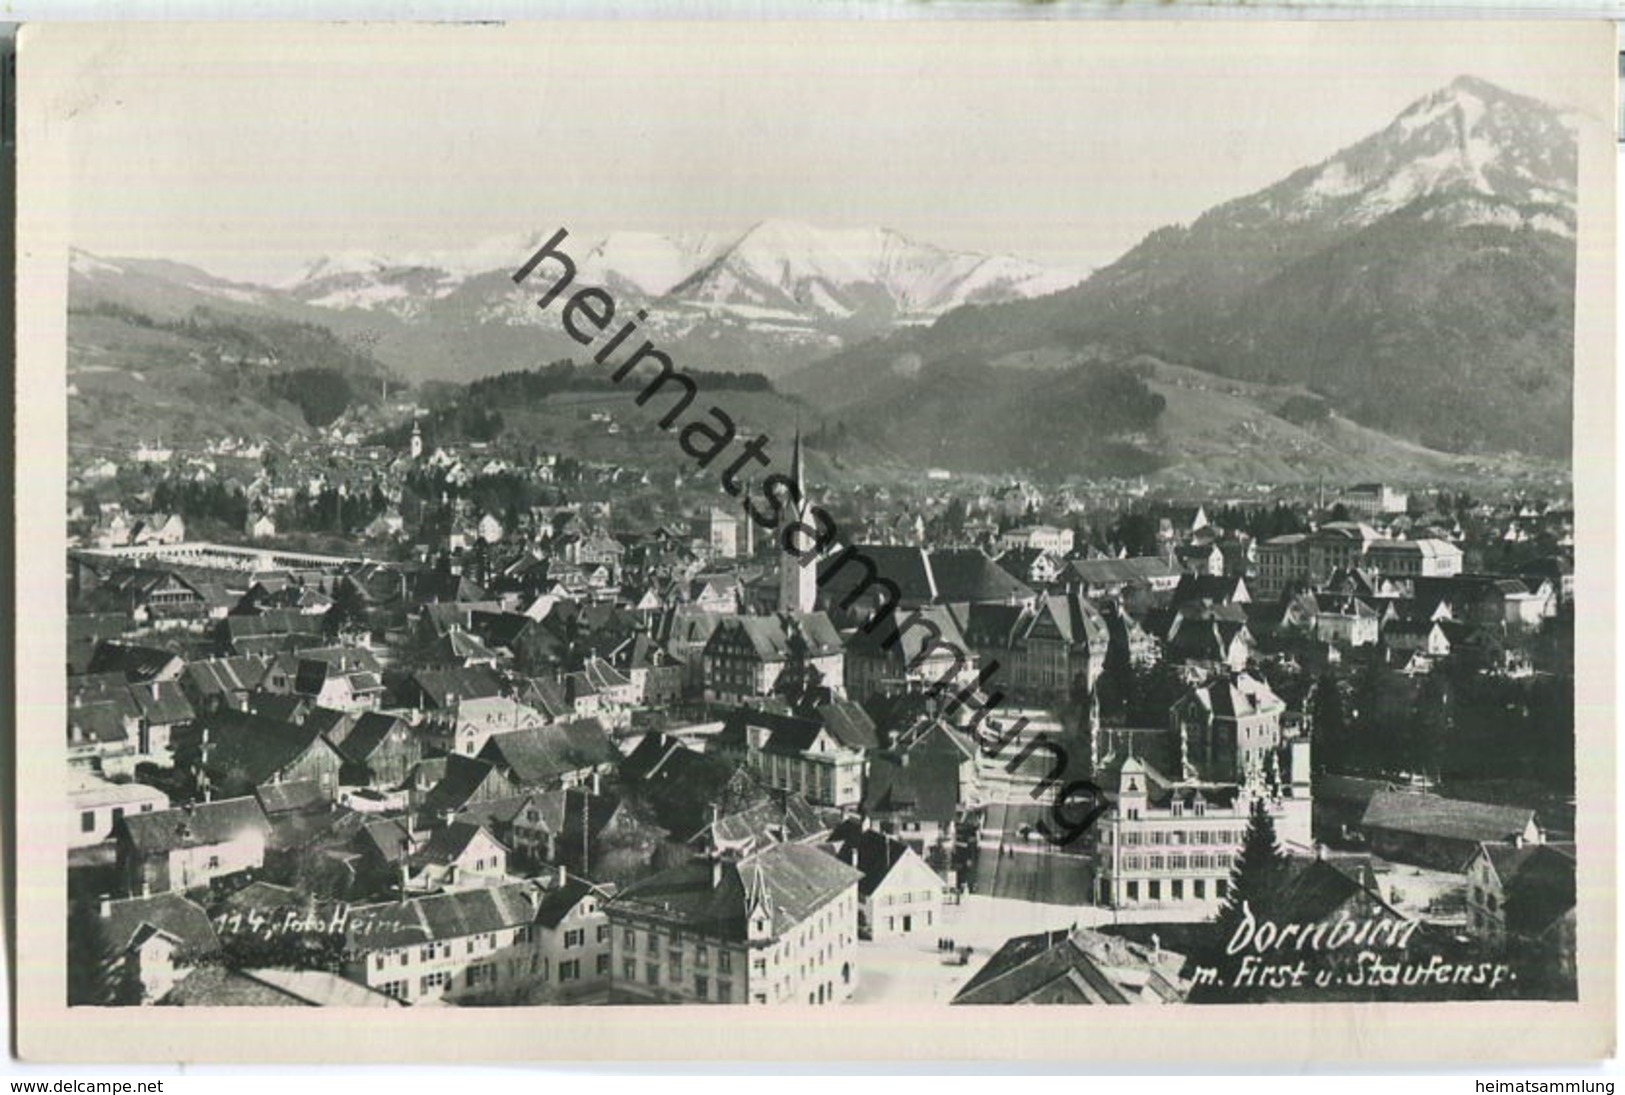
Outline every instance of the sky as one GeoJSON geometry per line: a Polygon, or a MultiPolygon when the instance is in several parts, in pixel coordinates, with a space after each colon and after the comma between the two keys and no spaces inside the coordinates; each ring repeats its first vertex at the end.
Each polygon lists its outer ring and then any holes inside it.
{"type": "Polygon", "coordinates": [[[70,240],[95,254],[174,258],[238,280],[282,281],[324,253],[454,251],[565,226],[580,241],[614,230],[742,232],[759,220],[780,216],[828,227],[885,226],[945,248],[1013,254],[1076,270],[1106,264],[1159,225],[1188,222],[1211,205],[1256,190],[1381,128],[1408,104],[1466,72],[1563,106],[1580,102],[1588,25],[1386,23],[1382,24],[1087,23],[545,24],[506,26],[121,27],[95,38],[45,37],[35,63],[60,75],[54,104],[70,144],[70,240]]]}

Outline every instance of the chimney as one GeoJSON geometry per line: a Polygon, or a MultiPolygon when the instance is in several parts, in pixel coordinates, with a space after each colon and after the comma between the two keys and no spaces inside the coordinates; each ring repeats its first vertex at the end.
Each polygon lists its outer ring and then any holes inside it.
{"type": "Polygon", "coordinates": [[[568,884],[569,876],[567,868],[564,864],[559,864],[556,869],[556,878],[557,886],[561,888],[568,884]]]}
{"type": "Polygon", "coordinates": [[[112,900],[108,894],[102,894],[99,898],[99,915],[103,920],[110,916],[112,900]]]}
{"type": "Polygon", "coordinates": [[[595,767],[591,775],[591,794],[596,797],[600,795],[601,791],[601,772],[595,767]]]}
{"type": "Polygon", "coordinates": [[[720,889],[722,882],[722,859],[720,854],[716,854],[711,857],[711,888],[714,890],[720,889]]]}
{"type": "Polygon", "coordinates": [[[149,683],[149,690],[150,698],[155,701],[159,699],[159,683],[155,680],[149,683]]]}

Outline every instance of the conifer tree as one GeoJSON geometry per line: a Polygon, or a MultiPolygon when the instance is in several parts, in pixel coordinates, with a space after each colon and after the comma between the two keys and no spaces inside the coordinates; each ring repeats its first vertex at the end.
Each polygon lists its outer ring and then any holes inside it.
{"type": "Polygon", "coordinates": [[[1240,857],[1232,871],[1227,899],[1216,920],[1216,937],[1220,951],[1242,921],[1244,905],[1249,907],[1255,920],[1270,916],[1285,879],[1288,860],[1279,848],[1275,825],[1263,799],[1254,800],[1240,857]]]}

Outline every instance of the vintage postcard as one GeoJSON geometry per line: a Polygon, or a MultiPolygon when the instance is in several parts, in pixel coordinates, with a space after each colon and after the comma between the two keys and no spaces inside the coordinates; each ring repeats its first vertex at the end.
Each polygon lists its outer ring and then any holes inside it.
{"type": "Polygon", "coordinates": [[[1613,654],[1615,39],[1608,23],[919,22],[29,26],[19,42],[19,1048],[27,1059],[77,1061],[1068,1058],[1089,1062],[1583,1060],[1613,1051],[1615,946],[1613,654]]]}

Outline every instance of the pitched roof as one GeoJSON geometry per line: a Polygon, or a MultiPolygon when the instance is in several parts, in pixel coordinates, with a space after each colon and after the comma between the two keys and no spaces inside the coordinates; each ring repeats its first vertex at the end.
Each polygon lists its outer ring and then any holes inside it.
{"type": "Polygon", "coordinates": [[[874,829],[864,829],[848,835],[839,841],[836,847],[837,858],[857,868],[862,874],[859,884],[860,895],[868,896],[884,881],[896,864],[913,851],[907,843],[874,829]]]}
{"type": "Polygon", "coordinates": [[[349,731],[336,746],[345,758],[356,763],[366,763],[396,730],[404,728],[407,724],[401,718],[379,712],[366,712],[359,717],[349,731]]]}
{"type": "Polygon", "coordinates": [[[110,902],[102,927],[104,945],[109,953],[117,954],[143,942],[155,931],[176,940],[184,949],[194,953],[209,954],[219,949],[217,934],[206,910],[180,894],[171,892],[110,902]]]}
{"type": "Polygon", "coordinates": [[[712,861],[703,856],[632,884],[611,900],[610,905],[680,925],[685,929],[733,942],[748,940],[747,918],[754,900],[759,900],[770,915],[773,935],[785,933],[859,880],[860,872],[816,848],[802,844],[775,844],[744,858],[717,860],[715,875],[712,861]]]}
{"type": "Polygon", "coordinates": [[[994,953],[951,1001],[957,1005],[1007,1005],[1054,998],[1057,993],[1068,1003],[1109,1005],[1182,1002],[1185,994],[1176,981],[1182,956],[1166,952],[1155,953],[1138,943],[1081,927],[1013,937],[994,953]]]}
{"type": "Polygon", "coordinates": [[[412,946],[432,941],[446,941],[499,931],[532,923],[536,910],[528,884],[512,884],[445,893],[408,900],[354,908],[347,923],[351,947],[362,952],[412,946]]]}
{"type": "Polygon", "coordinates": [[[426,844],[413,858],[417,863],[444,866],[456,862],[467,850],[470,844],[483,833],[487,838],[500,845],[482,824],[461,820],[455,820],[435,830],[426,844]]]}
{"type": "Polygon", "coordinates": [[[602,891],[592,883],[573,875],[568,877],[564,884],[549,891],[542,897],[536,913],[536,922],[550,929],[557,928],[564,918],[586,898],[592,896],[603,896],[602,891]]]}
{"type": "Polygon", "coordinates": [[[208,846],[230,842],[248,833],[270,834],[270,826],[257,800],[246,796],[240,798],[201,803],[146,813],[125,815],[120,821],[137,852],[144,857],[177,849],[208,846]]]}
{"type": "Polygon", "coordinates": [[[1362,820],[1362,827],[1484,843],[1506,843],[1523,835],[1534,818],[1534,809],[1450,799],[1426,793],[1379,791],[1372,795],[1362,820]]]}
{"type": "Polygon", "coordinates": [[[184,676],[202,696],[207,696],[249,692],[258,687],[266,674],[269,665],[264,660],[240,656],[191,662],[185,667],[184,676]]]}
{"type": "Polygon", "coordinates": [[[170,650],[154,647],[103,640],[97,646],[88,666],[89,673],[122,673],[126,679],[133,682],[150,680],[180,657],[170,650]]]}
{"type": "Polygon", "coordinates": [[[486,698],[502,695],[501,680],[486,666],[470,666],[439,669],[418,670],[409,679],[438,707],[448,706],[452,696],[462,700],[486,698]]]}
{"type": "Polygon", "coordinates": [[[582,719],[566,723],[493,734],[479,754],[480,758],[509,771],[515,780],[523,784],[543,784],[580,769],[615,763],[620,757],[602,724],[597,719],[582,719]]]}
{"type": "Polygon", "coordinates": [[[1181,575],[1180,569],[1159,556],[1118,559],[1078,559],[1069,561],[1069,569],[1080,581],[1092,586],[1142,584],[1161,579],[1174,579],[1181,575]]]}
{"type": "Polygon", "coordinates": [[[501,778],[495,766],[483,759],[453,753],[445,756],[445,774],[428,792],[424,801],[424,809],[431,812],[463,809],[484,782],[494,776],[501,778]]]}
{"type": "Polygon", "coordinates": [[[314,726],[291,723],[255,714],[225,709],[204,715],[198,722],[208,735],[202,746],[201,768],[213,778],[226,781],[238,779],[257,785],[271,780],[313,749],[331,750],[314,726]]]}

